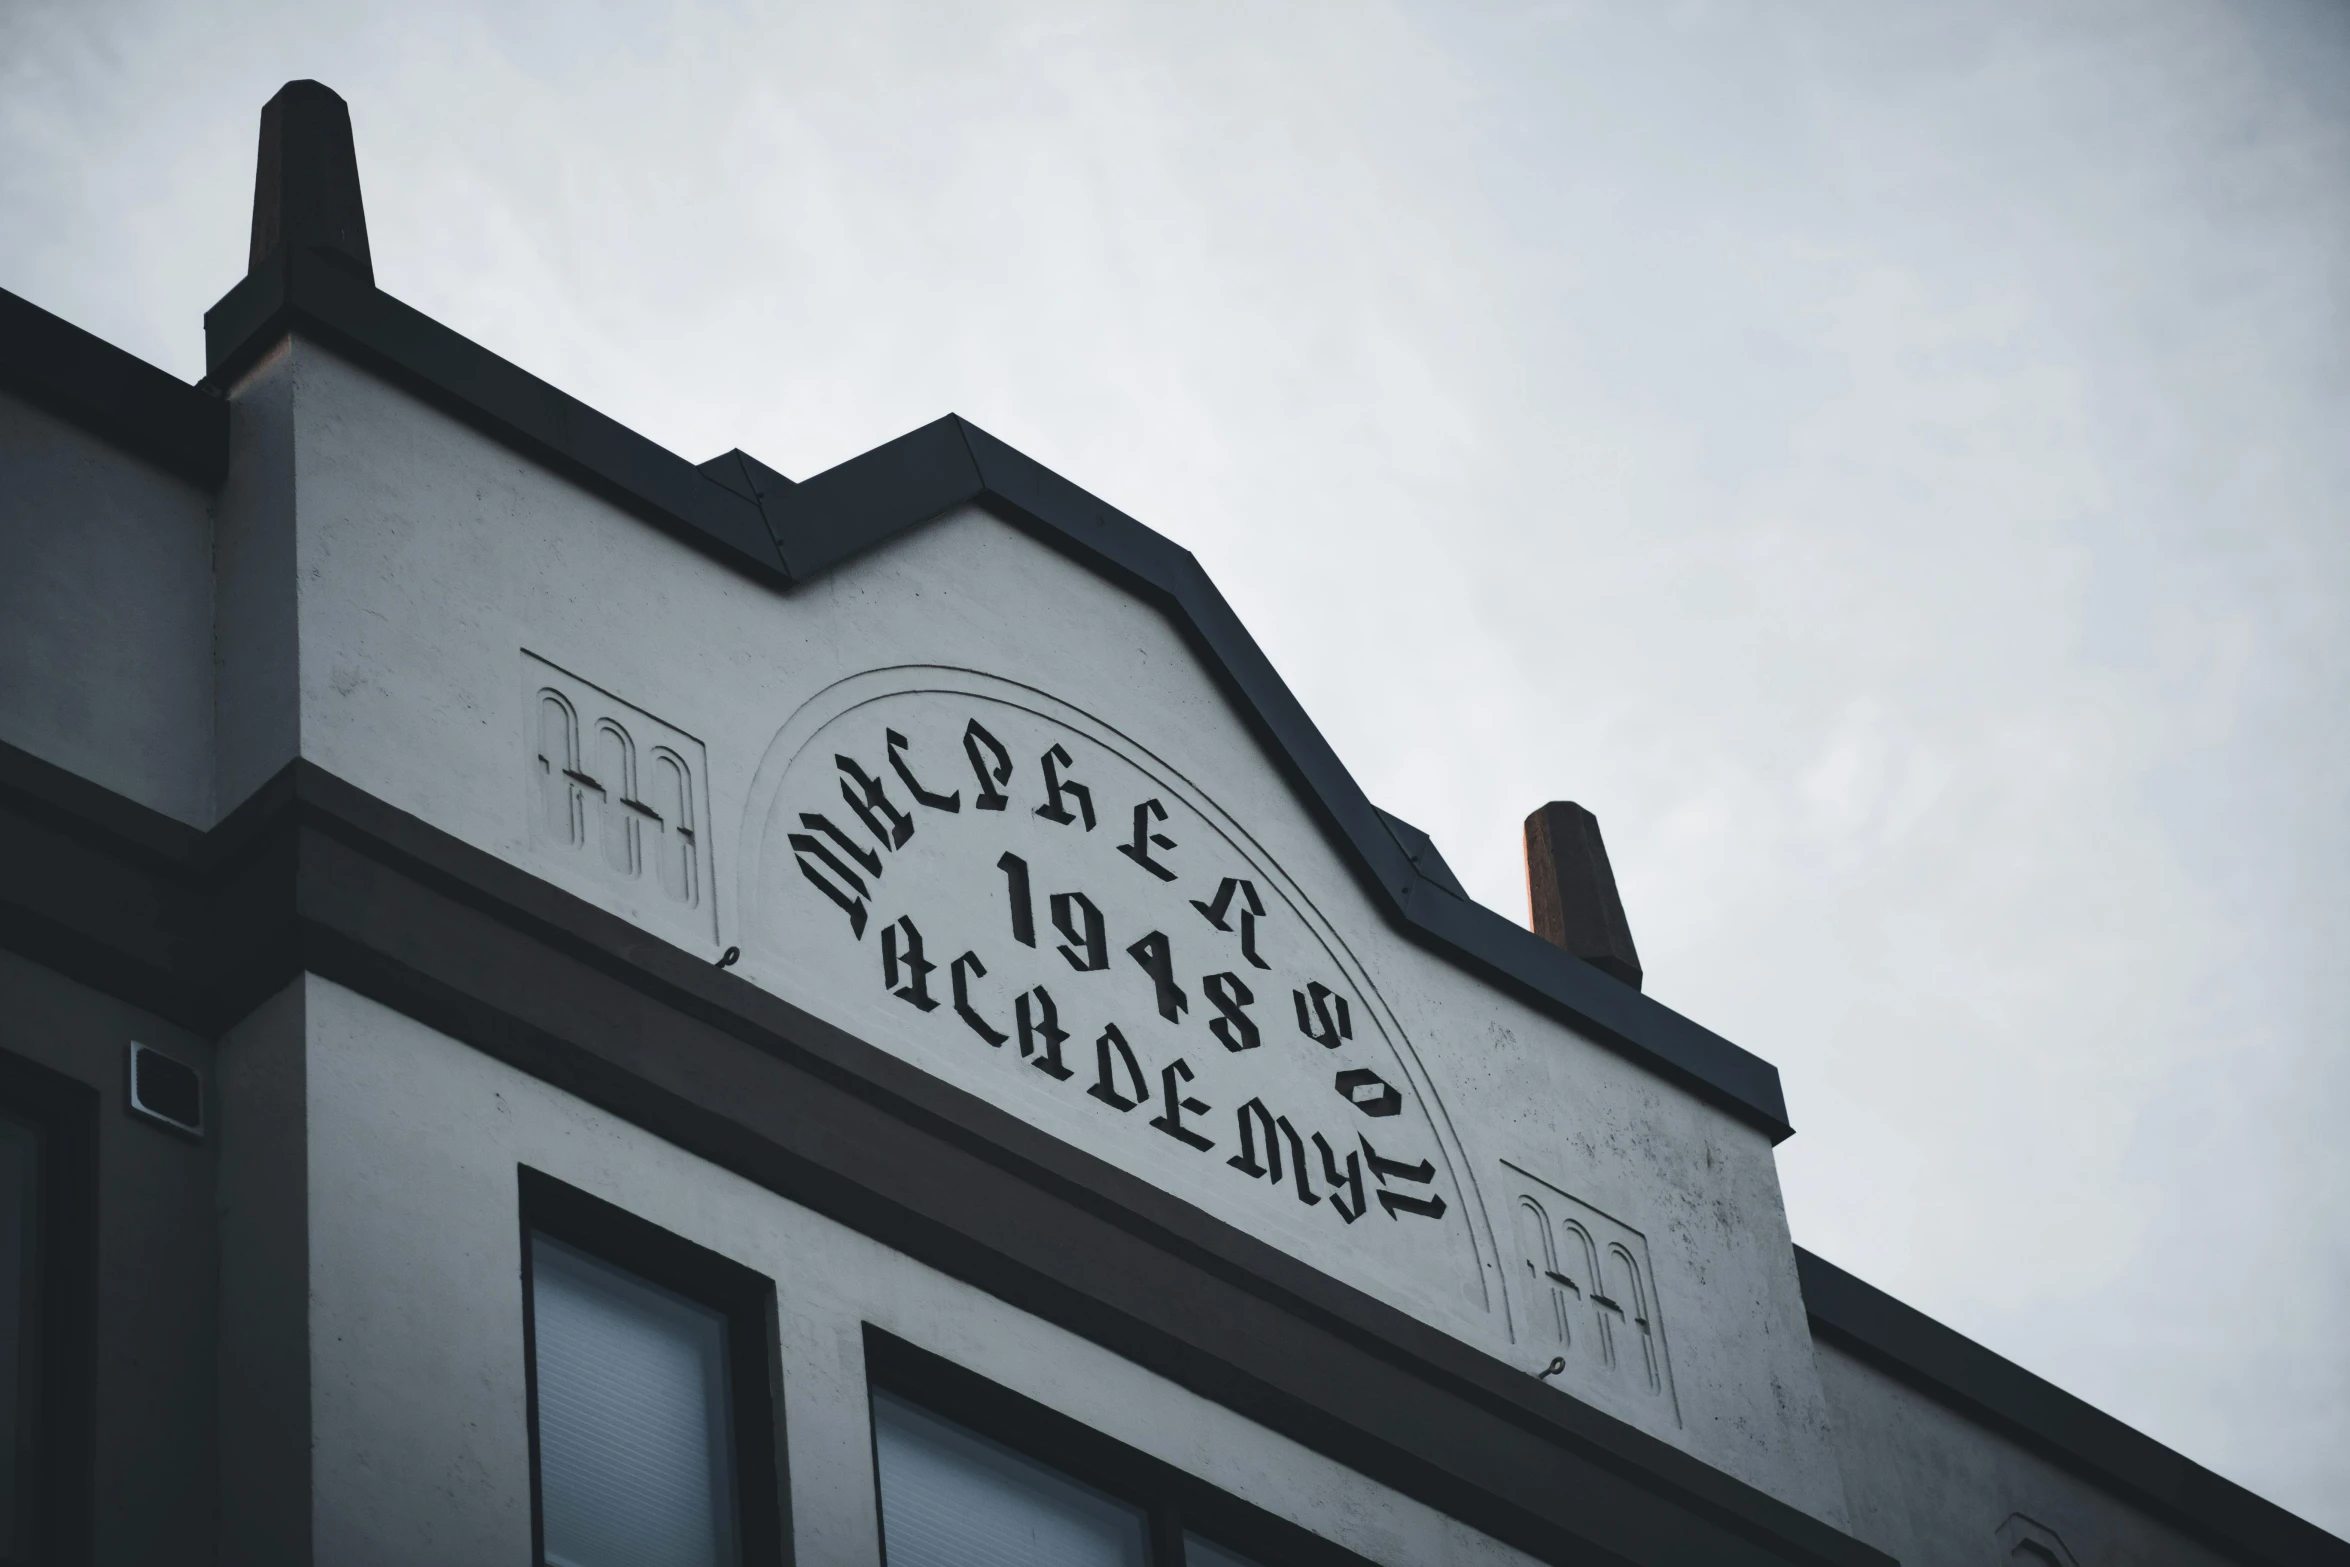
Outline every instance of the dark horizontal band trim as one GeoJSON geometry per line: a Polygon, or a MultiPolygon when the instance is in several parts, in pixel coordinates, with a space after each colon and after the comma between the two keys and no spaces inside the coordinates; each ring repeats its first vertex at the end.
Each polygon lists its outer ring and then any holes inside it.
{"type": "Polygon", "coordinates": [[[1799,1276],[1815,1334],[1850,1351],[1941,1401],[2241,1560],[2283,1564],[2350,1564],[2350,1544],[2223,1478],[1800,1247],[1796,1251],[1799,1276]]]}
{"type": "Polygon", "coordinates": [[[19,759],[0,773],[0,939],[81,979],[215,1033],[305,970],[352,988],[1113,1352],[1544,1559],[1575,1562],[1884,1564],[1874,1550],[1662,1441],[1589,1407],[724,971],[302,763],[188,850],[158,854],[170,830],[117,831],[140,811],[81,779],[19,759]]]}
{"type": "Polygon", "coordinates": [[[214,379],[227,381],[292,329],[309,331],[475,426],[625,506],[717,558],[779,587],[805,583],[858,554],[965,504],[981,506],[1149,603],[1181,631],[1329,833],[1369,896],[1402,933],[1780,1141],[1792,1133],[1776,1067],[1459,894],[1446,875],[1416,865],[1190,552],[953,414],[796,484],[738,451],[699,469],[386,295],[347,269],[315,255],[287,254],[248,277],[205,317],[214,379]]]}
{"type": "Polygon", "coordinates": [[[207,488],[217,486],[227,470],[229,420],[223,398],[193,386],[9,292],[0,289],[0,386],[180,477],[207,488]]]}

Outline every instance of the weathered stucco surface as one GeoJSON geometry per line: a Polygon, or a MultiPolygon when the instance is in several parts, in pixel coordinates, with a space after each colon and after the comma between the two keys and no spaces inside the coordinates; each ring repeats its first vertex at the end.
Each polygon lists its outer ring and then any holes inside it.
{"type": "Polygon", "coordinates": [[[2061,1547],[2055,1567],[2198,1567],[2229,1561],[2176,1530],[1832,1344],[1821,1343],[1818,1356],[1850,1502],[1852,1533],[1914,1567],[2048,1567],[2050,1537],[2061,1547]]]}
{"type": "Polygon", "coordinates": [[[308,979],[300,1000],[307,1031],[299,1076],[307,1108],[309,1358],[316,1561],[503,1565],[528,1556],[530,1531],[517,1169],[525,1164],[612,1202],[776,1281],[796,1558],[810,1567],[874,1567],[879,1557],[862,1329],[868,1322],[1391,1567],[1502,1567],[1531,1559],[1060,1329],[1047,1325],[330,982],[308,979]]]}
{"type": "MultiPolygon", "coordinates": [[[[544,775],[526,651],[704,746],[714,930],[700,950],[742,945],[744,975],[1190,1198],[1532,1373],[1557,1350],[1532,1330],[1547,1286],[1527,1272],[1513,1217],[1522,1194],[1593,1212],[1644,1243],[1653,1299],[1645,1308],[1670,1374],[1650,1384],[1596,1358],[1575,1360],[1562,1386],[1817,1516],[1841,1523],[1843,1506],[1769,1145],[1754,1131],[1393,934],[1171,626],[1097,577],[977,510],[946,517],[785,596],[748,581],[309,343],[298,340],[239,395],[275,398],[291,433],[299,655],[297,711],[271,720],[308,758],[441,828],[642,923],[645,892],[589,853],[559,856],[531,839],[544,775]],[[859,943],[866,964],[793,965],[790,920],[763,928],[747,915],[760,887],[790,880],[789,860],[751,863],[774,802],[777,742],[802,711],[844,681],[912,664],[1024,687],[1145,759],[1245,838],[1254,863],[1296,889],[1422,1074],[1415,1091],[1451,1134],[1443,1146],[1475,1260],[1432,1246],[1423,1261],[1348,1242],[1348,1226],[1301,1227],[1272,1188],[1203,1171],[1186,1185],[1166,1161],[1188,1151],[1078,1093],[1092,1077],[1092,1029],[1071,1043],[1087,1074],[1068,1085],[1005,1067],[1010,1053],[941,1034],[883,984],[878,926],[859,943]]],[[[1132,799],[1104,797],[1100,849],[1126,837],[1132,799]]],[[[1285,983],[1259,1009],[1294,1040],[1285,983]]],[[[1022,757],[1024,810],[1035,805],[1035,758],[1022,757]]],[[[1182,1025],[1205,1041],[1204,1007],[1182,1025]]],[[[810,893],[811,918],[839,918],[810,893]]]]}
{"type": "Polygon", "coordinates": [[[0,392],[0,628],[0,738],[191,826],[209,825],[212,805],[212,499],[200,490],[39,409],[0,392]]]}

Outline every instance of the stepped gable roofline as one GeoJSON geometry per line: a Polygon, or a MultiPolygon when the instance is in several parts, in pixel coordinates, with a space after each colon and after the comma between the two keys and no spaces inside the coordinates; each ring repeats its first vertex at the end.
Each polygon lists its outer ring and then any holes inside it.
{"type": "Polygon", "coordinates": [[[1814,1333],[2102,1487],[2117,1491],[2152,1514],[2247,1562],[2350,1566],[2350,1544],[2235,1484],[1799,1246],[1795,1251],[1799,1278],[1814,1333]]]}
{"type": "Polygon", "coordinates": [[[228,417],[225,401],[210,389],[191,385],[10,292],[0,288],[0,387],[155,465],[207,489],[217,487],[227,469],[228,417]]]}
{"type": "Polygon", "coordinates": [[[739,451],[696,467],[397,300],[323,256],[291,250],[266,261],[205,316],[210,377],[226,386],[292,331],[310,336],[727,565],[786,592],[961,506],[977,505],[1151,604],[1179,629],[1330,834],[1365,889],[1399,931],[1780,1141],[1792,1134],[1776,1068],[1456,892],[1444,877],[1424,873],[1364,794],[1191,553],[957,415],[949,415],[796,484],[739,451]]]}

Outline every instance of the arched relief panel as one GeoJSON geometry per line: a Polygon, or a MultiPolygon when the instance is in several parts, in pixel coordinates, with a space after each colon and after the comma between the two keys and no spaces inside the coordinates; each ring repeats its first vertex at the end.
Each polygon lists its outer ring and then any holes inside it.
{"type": "Polygon", "coordinates": [[[526,695],[534,726],[528,838],[541,865],[582,893],[613,904],[619,911],[672,940],[702,947],[714,943],[718,933],[714,901],[709,897],[711,848],[699,826],[707,814],[706,754],[700,742],[656,717],[526,651],[521,654],[526,695]]]}
{"type": "Polygon", "coordinates": [[[1488,1343],[1505,1334],[1496,1248],[1461,1147],[1417,1054],[1352,952],[1304,891],[1234,818],[1172,766],[1095,718],[1042,693],[975,672],[905,667],[863,673],[822,692],[784,725],[757,774],[745,819],[744,974],[876,1043],[1336,1274],[1431,1307],[1488,1343]]]}
{"type": "Polygon", "coordinates": [[[1517,1259],[1509,1274],[1527,1330],[1528,1349],[1562,1359],[1559,1386],[1635,1408],[1662,1412],[1677,1424],[1680,1418],[1667,1352],[1663,1319],[1646,1241],[1639,1231],[1506,1161],[1500,1168],[1513,1193],[1517,1259]]]}

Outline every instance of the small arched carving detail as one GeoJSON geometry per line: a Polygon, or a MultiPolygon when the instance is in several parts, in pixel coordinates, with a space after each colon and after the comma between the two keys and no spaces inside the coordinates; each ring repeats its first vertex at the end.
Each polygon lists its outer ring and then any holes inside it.
{"type": "Polygon", "coordinates": [[[657,836],[655,853],[658,881],[669,901],[691,907],[698,899],[698,833],[693,811],[694,790],[691,767],[673,750],[663,745],[653,751],[653,784],[649,825],[657,836]]]}
{"type": "Polygon", "coordinates": [[[550,688],[540,688],[537,704],[537,744],[538,791],[543,829],[552,841],[563,846],[577,846],[584,836],[584,800],[580,767],[579,725],[576,710],[562,694],[550,688]]]}
{"type": "Polygon", "coordinates": [[[632,880],[640,873],[642,861],[640,813],[644,811],[636,789],[636,748],[633,739],[617,720],[607,716],[596,723],[595,774],[598,781],[593,790],[605,863],[614,874],[632,880]]]}

